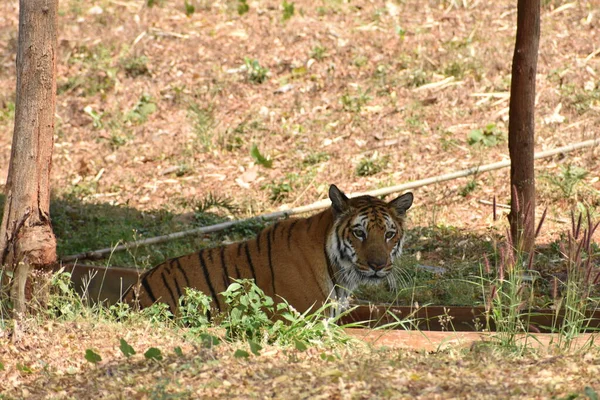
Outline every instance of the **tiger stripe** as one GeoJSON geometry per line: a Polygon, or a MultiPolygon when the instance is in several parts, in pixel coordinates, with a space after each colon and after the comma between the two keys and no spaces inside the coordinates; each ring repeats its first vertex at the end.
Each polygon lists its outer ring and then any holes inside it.
{"type": "Polygon", "coordinates": [[[205,282],[209,289],[211,297],[216,304],[218,310],[221,311],[220,303],[215,290],[212,284],[209,273],[203,254],[205,250],[203,248],[198,254],[198,255],[205,279],[205,282]]]}

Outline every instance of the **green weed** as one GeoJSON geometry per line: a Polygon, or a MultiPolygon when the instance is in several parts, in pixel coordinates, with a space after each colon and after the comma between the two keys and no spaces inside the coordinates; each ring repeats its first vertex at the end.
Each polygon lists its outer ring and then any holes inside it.
{"type": "Polygon", "coordinates": [[[246,70],[247,78],[251,83],[260,84],[266,81],[269,75],[269,70],[266,68],[261,66],[258,60],[245,57],[244,60],[244,65],[246,70]]]}
{"type": "MultiPolygon", "coordinates": [[[[566,263],[567,277],[566,282],[560,282],[562,290],[556,290],[555,301],[556,318],[562,317],[562,324],[555,328],[559,334],[556,345],[563,350],[570,350],[576,338],[588,327],[590,322],[589,311],[596,311],[598,306],[598,299],[592,298],[592,288],[600,282],[600,275],[594,267],[598,250],[592,239],[600,223],[594,223],[589,212],[586,213],[587,225],[583,220],[583,214],[580,214],[576,222],[574,213],[571,214],[571,230],[568,234],[568,240],[560,247],[566,263]]],[[[591,344],[587,341],[586,345],[591,344]]],[[[559,281],[554,283],[558,285],[559,281]]]]}
{"type": "Polygon", "coordinates": [[[370,157],[366,157],[360,160],[355,170],[356,175],[362,177],[371,176],[376,174],[382,171],[387,167],[389,160],[388,156],[379,156],[376,152],[370,157]]]}
{"type": "Polygon", "coordinates": [[[148,67],[148,58],[145,56],[132,56],[121,59],[120,64],[123,69],[128,77],[134,78],[142,76],[150,76],[150,71],[148,67]]]}
{"type": "Polygon", "coordinates": [[[340,101],[342,105],[344,111],[356,113],[360,113],[362,109],[372,98],[368,95],[369,91],[363,92],[359,87],[356,95],[351,95],[347,92],[341,96],[340,101]]]}
{"type": "Polygon", "coordinates": [[[565,165],[560,165],[560,172],[555,175],[545,174],[541,176],[558,189],[562,194],[564,198],[569,198],[574,194],[576,186],[577,186],[588,176],[588,171],[583,168],[569,164],[565,165]]]}
{"type": "Polygon", "coordinates": [[[580,116],[591,110],[599,104],[600,104],[600,86],[596,85],[588,90],[584,88],[578,87],[572,84],[564,84],[560,83],[560,92],[562,99],[567,106],[576,111],[580,116]]]}
{"type": "Polygon", "coordinates": [[[472,146],[493,147],[500,143],[505,141],[505,135],[503,131],[494,123],[490,123],[482,129],[474,129],[468,134],[467,139],[468,144],[472,146]]]}
{"type": "Polygon", "coordinates": [[[283,300],[277,304],[250,280],[235,280],[226,291],[222,293],[228,306],[224,319],[220,325],[226,329],[226,337],[230,340],[249,342],[252,353],[256,354],[260,350],[256,345],[260,343],[275,343],[286,346],[292,345],[299,350],[305,349],[308,344],[342,344],[349,340],[342,327],[337,324],[345,313],[340,313],[335,317],[327,319],[323,317],[334,313],[330,310],[335,304],[327,304],[315,310],[309,310],[301,315],[283,300]],[[281,317],[275,321],[271,318],[275,313],[281,317]]]}
{"type": "Polygon", "coordinates": [[[235,280],[229,286],[226,291],[221,293],[228,308],[225,318],[221,325],[226,329],[226,337],[230,340],[251,341],[261,341],[265,333],[273,324],[271,317],[276,310],[274,301],[251,281],[247,280],[235,280]]]}
{"type": "Polygon", "coordinates": [[[476,180],[474,179],[468,181],[466,185],[461,189],[460,194],[462,197],[466,197],[471,193],[477,189],[478,185],[476,180]]]}
{"type": "Polygon", "coordinates": [[[157,111],[157,106],[152,97],[146,94],[143,94],[138,101],[132,110],[131,110],[126,114],[125,119],[127,122],[131,122],[136,124],[140,124],[146,122],[149,116],[157,111]]]}
{"type": "Polygon", "coordinates": [[[249,6],[247,2],[247,0],[238,0],[238,2],[237,11],[240,16],[246,14],[249,10],[249,6]]]}
{"type": "Polygon", "coordinates": [[[262,186],[263,189],[270,189],[271,193],[270,200],[276,203],[282,202],[289,197],[289,196],[294,190],[299,179],[298,175],[294,173],[288,173],[285,178],[278,181],[279,182],[268,183],[262,186]]]}
{"type": "Polygon", "coordinates": [[[285,21],[289,20],[294,14],[295,10],[295,7],[293,2],[288,3],[287,0],[283,0],[282,4],[283,12],[282,18],[284,22],[285,21]]]}
{"type": "Polygon", "coordinates": [[[179,312],[177,316],[177,321],[184,326],[194,329],[201,329],[206,328],[209,324],[209,319],[208,317],[210,309],[211,298],[202,292],[192,288],[186,287],[183,295],[179,299],[179,312]]]}
{"type": "Polygon", "coordinates": [[[5,102],[0,110],[0,122],[12,121],[14,120],[15,112],[15,103],[11,101],[7,101],[9,102],[5,102]]]}
{"type": "Polygon", "coordinates": [[[311,166],[322,163],[329,160],[330,159],[330,155],[326,152],[311,152],[305,156],[302,162],[303,166],[311,166]]]}
{"type": "Polygon", "coordinates": [[[188,115],[192,122],[195,133],[198,140],[201,145],[205,150],[209,150],[212,146],[213,137],[216,126],[216,122],[214,116],[214,109],[212,105],[202,107],[196,103],[191,103],[188,109],[188,115]]]}
{"type": "Polygon", "coordinates": [[[188,17],[192,16],[195,12],[195,7],[193,3],[190,3],[186,0],[184,2],[184,7],[186,16],[188,17]]]}
{"type": "Polygon", "coordinates": [[[60,94],[75,91],[84,97],[93,96],[97,94],[105,95],[115,87],[116,83],[116,78],[118,69],[112,66],[112,50],[106,46],[100,45],[92,48],[81,46],[74,48],[67,62],[70,64],[80,65],[80,70],[76,75],[66,78],[66,81],[62,80],[57,83],[57,93],[60,94]]]}
{"type": "Polygon", "coordinates": [[[79,316],[84,312],[83,308],[84,306],[79,295],[75,292],[71,278],[71,274],[67,272],[58,272],[52,275],[51,282],[50,294],[46,312],[49,317],[58,320],[72,320],[79,316]]]}
{"type": "Polygon", "coordinates": [[[312,58],[318,61],[322,61],[326,56],[327,58],[327,51],[325,47],[319,44],[313,47],[310,53],[310,58],[312,58]]]}

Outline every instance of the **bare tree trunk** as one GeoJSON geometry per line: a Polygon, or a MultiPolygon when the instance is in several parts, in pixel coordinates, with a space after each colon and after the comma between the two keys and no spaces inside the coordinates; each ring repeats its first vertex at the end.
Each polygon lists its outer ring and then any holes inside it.
{"type": "Polygon", "coordinates": [[[52,157],[56,95],[56,72],[57,22],[58,0],[20,0],[19,33],[16,66],[17,76],[15,121],[10,163],[6,187],[6,199],[0,234],[0,263],[2,267],[3,287],[7,284],[7,272],[12,272],[12,281],[9,286],[15,312],[22,313],[26,310],[25,284],[32,268],[42,268],[47,269],[56,262],[56,242],[49,217],[50,175],[52,157]]]}
{"type": "Polygon", "coordinates": [[[534,117],[536,77],[540,29],[540,0],[518,0],[517,27],[516,42],[513,59],[509,120],[509,150],[511,161],[511,211],[509,217],[514,245],[527,252],[533,249],[535,237],[535,189],[534,166],[534,139],[535,121],[534,117]]]}

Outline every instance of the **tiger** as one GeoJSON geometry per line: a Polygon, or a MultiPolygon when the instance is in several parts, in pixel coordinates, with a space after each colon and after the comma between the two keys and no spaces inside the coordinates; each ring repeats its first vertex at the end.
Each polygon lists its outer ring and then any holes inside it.
{"type": "Polygon", "coordinates": [[[331,185],[328,192],[331,206],[321,212],[306,218],[292,218],[280,221],[265,228],[253,239],[205,249],[165,261],[141,275],[138,284],[133,286],[125,293],[123,301],[136,307],[145,308],[157,302],[166,303],[172,313],[176,315],[180,298],[187,287],[199,290],[212,298],[211,308],[218,312],[225,311],[224,298],[220,293],[225,291],[235,279],[252,279],[258,287],[277,302],[283,299],[298,312],[303,313],[315,306],[319,307],[329,300],[342,304],[348,299],[349,294],[361,284],[377,284],[385,281],[394,288],[395,280],[392,271],[394,261],[401,256],[405,233],[406,213],[413,203],[413,194],[408,192],[388,202],[372,196],[365,195],[349,199],[336,185],[331,185]]]}

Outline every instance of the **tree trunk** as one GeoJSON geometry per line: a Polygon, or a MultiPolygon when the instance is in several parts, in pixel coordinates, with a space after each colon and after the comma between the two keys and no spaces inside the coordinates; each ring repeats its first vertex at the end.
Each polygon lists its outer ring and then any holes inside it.
{"type": "Polygon", "coordinates": [[[509,218],[514,246],[519,250],[530,252],[533,248],[535,237],[535,189],[534,166],[534,139],[535,121],[534,117],[535,99],[535,88],[540,30],[540,0],[518,0],[516,43],[513,58],[509,121],[509,150],[511,161],[511,210],[509,218]]]}
{"type": "Polygon", "coordinates": [[[3,287],[10,285],[10,294],[16,314],[26,310],[25,285],[32,268],[48,269],[56,260],[56,242],[49,217],[50,175],[52,157],[56,95],[56,72],[57,20],[58,0],[20,0],[18,49],[16,63],[17,76],[15,121],[9,169],[6,187],[6,199],[0,234],[0,263],[2,267],[3,287]],[[12,275],[12,281],[6,277],[12,275]]]}

